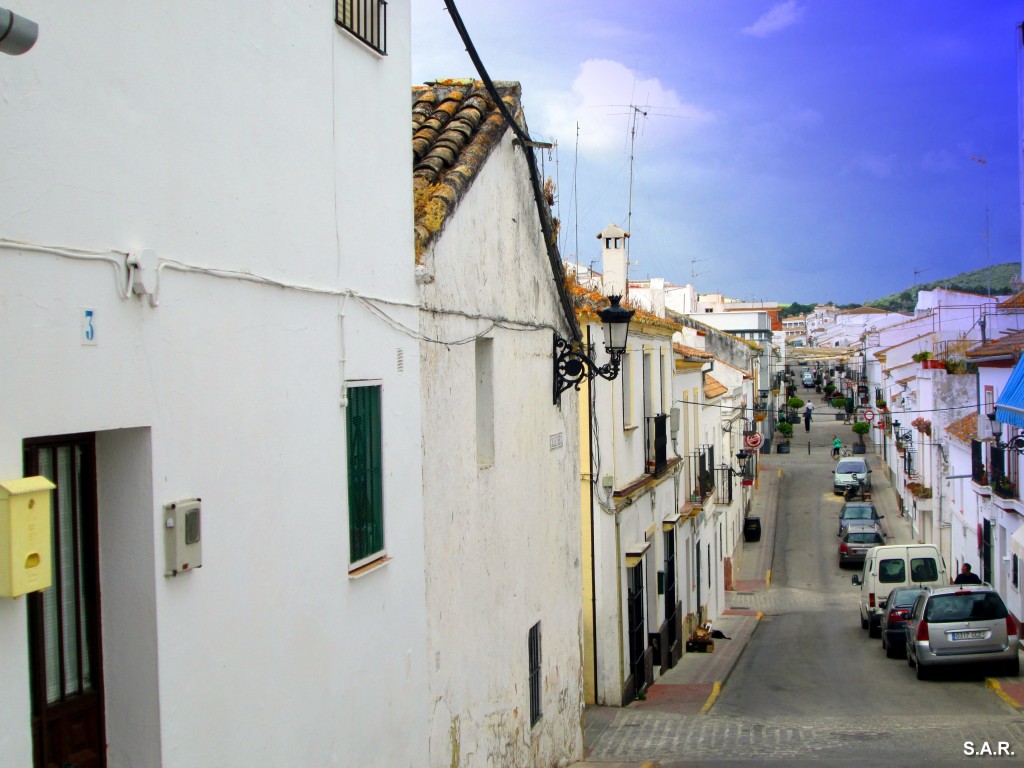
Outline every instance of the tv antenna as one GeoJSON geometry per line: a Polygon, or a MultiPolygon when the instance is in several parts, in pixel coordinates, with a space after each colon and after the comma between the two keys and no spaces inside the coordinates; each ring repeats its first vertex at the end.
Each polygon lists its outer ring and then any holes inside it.
{"type": "Polygon", "coordinates": [[[705,272],[696,272],[696,264],[706,261],[706,259],[698,259],[694,258],[696,259],[691,259],[691,280],[696,280],[696,278],[707,273],[705,272]]]}
{"type": "Polygon", "coordinates": [[[918,276],[924,272],[929,270],[931,268],[923,268],[919,269],[915,269],[913,273],[914,275],[914,284],[915,288],[918,284],[918,276]]]}

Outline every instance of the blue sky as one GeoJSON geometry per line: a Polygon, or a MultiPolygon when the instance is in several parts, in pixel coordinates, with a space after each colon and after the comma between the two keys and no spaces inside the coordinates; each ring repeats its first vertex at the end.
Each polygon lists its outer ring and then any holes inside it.
{"type": "MultiPolygon", "coordinates": [[[[748,300],[862,302],[904,289],[915,281],[931,281],[996,262],[1021,261],[1021,214],[1018,118],[1017,27],[1024,19],[1024,0],[636,0],[627,3],[595,0],[456,0],[459,12],[492,79],[521,81],[526,119],[534,139],[557,142],[557,150],[544,153],[545,174],[557,180],[562,257],[588,264],[600,256],[596,233],[612,222],[625,227],[629,213],[631,115],[636,115],[631,216],[631,278],[657,277],[748,300]]],[[[412,0],[413,83],[448,77],[472,77],[476,74],[441,0],[412,0]]]]}

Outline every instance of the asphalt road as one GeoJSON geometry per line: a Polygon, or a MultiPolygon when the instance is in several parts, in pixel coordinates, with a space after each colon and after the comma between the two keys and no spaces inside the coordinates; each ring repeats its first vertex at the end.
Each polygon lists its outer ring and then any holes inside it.
{"type": "MultiPolygon", "coordinates": [[[[720,728],[733,727],[735,747],[692,753],[685,765],[725,765],[734,760],[756,760],[761,764],[797,764],[811,760],[820,765],[967,765],[979,758],[1024,764],[1024,717],[987,688],[983,671],[948,672],[935,681],[919,682],[905,661],[886,658],[879,641],[860,628],[856,588],[850,582],[857,569],[840,569],[837,560],[837,522],[842,500],[831,492],[832,461],[825,446],[835,426],[822,419],[808,434],[797,432],[791,456],[775,459],[783,468],[771,589],[759,599],[764,618],[707,719],[720,728]],[[806,438],[818,446],[807,455],[806,438]]],[[[909,526],[898,515],[895,498],[874,457],[868,457],[876,469],[872,474],[875,501],[892,542],[909,541],[909,526]]]]}

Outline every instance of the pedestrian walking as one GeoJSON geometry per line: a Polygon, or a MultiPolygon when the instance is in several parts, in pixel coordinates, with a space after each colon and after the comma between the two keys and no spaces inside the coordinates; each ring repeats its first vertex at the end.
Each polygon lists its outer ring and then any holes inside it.
{"type": "Polygon", "coordinates": [[[812,415],[812,410],[809,406],[805,411],[803,415],[805,428],[805,431],[809,432],[812,415]]]}
{"type": "Polygon", "coordinates": [[[964,563],[961,568],[961,572],[953,581],[954,584],[981,584],[982,580],[977,575],[973,573],[970,564],[964,563]]]}
{"type": "Polygon", "coordinates": [[[833,437],[832,458],[837,459],[839,456],[842,443],[840,439],[834,434],[833,437]]]}

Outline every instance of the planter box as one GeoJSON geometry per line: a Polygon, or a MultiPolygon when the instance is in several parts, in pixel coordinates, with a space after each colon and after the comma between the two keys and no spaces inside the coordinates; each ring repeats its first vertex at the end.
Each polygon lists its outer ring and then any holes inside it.
{"type": "Polygon", "coordinates": [[[854,443],[852,447],[852,454],[866,454],[866,445],[862,445],[858,443],[854,443]]]}
{"type": "Polygon", "coordinates": [[[946,365],[944,360],[931,358],[933,359],[926,359],[921,361],[922,369],[945,369],[946,365]]]}
{"type": "Polygon", "coordinates": [[[779,454],[786,454],[790,453],[790,443],[778,443],[776,446],[776,452],[779,454]]]}
{"type": "Polygon", "coordinates": [[[835,415],[835,420],[840,421],[844,420],[846,418],[846,414],[843,412],[837,412],[835,415]]]}

